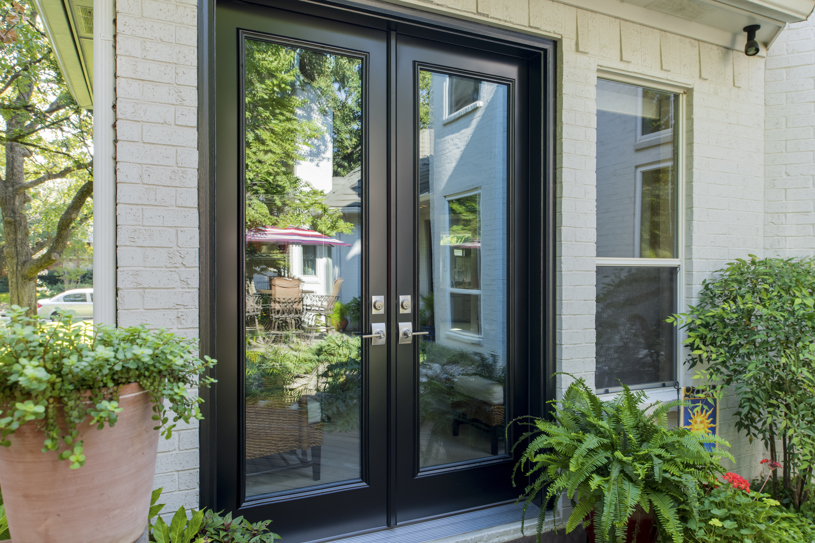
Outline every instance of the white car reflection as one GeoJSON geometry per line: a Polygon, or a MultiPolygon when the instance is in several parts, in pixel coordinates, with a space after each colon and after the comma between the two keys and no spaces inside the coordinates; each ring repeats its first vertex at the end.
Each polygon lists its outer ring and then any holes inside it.
{"type": "Polygon", "coordinates": [[[57,320],[60,312],[69,310],[74,312],[77,317],[84,319],[89,319],[93,317],[93,289],[76,289],[66,291],[50,299],[38,301],[37,308],[37,312],[39,316],[53,320],[57,320]]]}

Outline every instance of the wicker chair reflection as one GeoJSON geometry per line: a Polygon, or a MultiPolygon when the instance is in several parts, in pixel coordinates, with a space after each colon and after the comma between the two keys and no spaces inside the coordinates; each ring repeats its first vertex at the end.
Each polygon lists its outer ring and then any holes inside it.
{"type": "Polygon", "coordinates": [[[309,422],[309,396],[302,396],[294,408],[282,400],[270,400],[246,405],[246,461],[264,458],[279,454],[284,465],[252,472],[247,471],[247,476],[254,476],[274,472],[312,466],[312,477],[315,482],[321,479],[321,448],[323,441],[323,424],[319,422],[309,422]],[[293,453],[298,462],[292,463],[282,453],[293,453]],[[311,452],[311,460],[307,459],[309,448],[311,452]]]}
{"type": "Polygon", "coordinates": [[[338,300],[343,279],[339,278],[334,281],[331,295],[325,295],[309,294],[305,296],[306,304],[306,310],[314,316],[314,326],[318,324],[317,319],[322,318],[324,322],[326,332],[330,331],[331,324],[329,315],[333,312],[335,304],[338,300]]]}
{"type": "Polygon", "coordinates": [[[270,290],[259,290],[262,296],[262,303],[261,318],[264,328],[273,335],[301,334],[304,316],[304,301],[302,293],[302,281],[298,279],[279,277],[275,277],[270,280],[270,290]]]}

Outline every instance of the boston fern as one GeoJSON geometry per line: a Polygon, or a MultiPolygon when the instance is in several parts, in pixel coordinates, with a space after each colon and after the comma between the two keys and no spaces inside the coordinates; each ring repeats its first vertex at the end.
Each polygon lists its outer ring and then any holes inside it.
{"type": "Polygon", "coordinates": [[[119,386],[136,382],[149,392],[158,429],[169,439],[176,422],[202,418],[198,407],[202,399],[188,391],[191,387],[208,386],[214,381],[201,375],[216,362],[205,356],[203,361],[196,356],[196,343],[163,330],[150,331],[143,327],[117,328],[72,323],[71,316],[66,314],[58,323],[49,323],[37,317],[26,316],[25,311],[16,306],[9,311],[10,321],[0,328],[0,445],[10,446],[12,434],[24,423],[36,424],[43,432],[43,452],[60,450],[59,459],[71,461],[71,468],[80,468],[85,462],[83,443],[79,439],[78,426],[87,420],[101,430],[105,425],[114,426],[122,409],[118,406],[119,386]],[[57,415],[60,409],[65,413],[65,426],[61,425],[57,415]],[[165,400],[173,413],[172,423],[164,404],[165,400]]]}
{"type": "MultiPolygon", "coordinates": [[[[697,517],[700,496],[699,482],[712,480],[722,471],[718,463],[721,458],[732,458],[730,454],[716,449],[708,453],[703,443],[728,444],[719,438],[692,433],[684,428],[667,429],[667,413],[681,402],[658,403],[644,407],[645,392],[633,392],[627,387],[612,401],[601,401],[581,378],[570,384],[561,402],[551,402],[554,408],[553,421],[538,419],[527,422],[533,429],[522,436],[515,447],[532,439],[515,467],[515,477],[520,472],[530,479],[519,501],[525,498],[524,512],[535,497],[543,492],[545,502],[556,506],[564,493],[572,502],[574,508],[566,524],[567,533],[572,531],[592,512],[598,542],[624,543],[629,519],[639,505],[644,512],[655,511],[655,522],[662,540],[681,543],[685,520],[697,517]]],[[[542,507],[538,522],[539,535],[543,523],[546,507],[542,507]]]]}

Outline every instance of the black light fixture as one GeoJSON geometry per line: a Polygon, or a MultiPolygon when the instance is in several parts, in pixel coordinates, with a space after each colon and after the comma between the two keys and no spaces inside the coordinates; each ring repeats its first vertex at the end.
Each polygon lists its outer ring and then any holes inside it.
{"type": "Polygon", "coordinates": [[[743,31],[747,33],[747,40],[744,51],[747,56],[753,56],[757,55],[760,50],[760,46],[756,39],[756,35],[757,31],[761,28],[759,24],[753,24],[755,25],[750,25],[743,28],[743,31]]]}

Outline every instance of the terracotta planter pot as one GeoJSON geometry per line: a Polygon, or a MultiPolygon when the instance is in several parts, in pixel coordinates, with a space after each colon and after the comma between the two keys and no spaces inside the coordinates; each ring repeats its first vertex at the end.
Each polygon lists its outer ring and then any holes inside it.
{"type": "Polygon", "coordinates": [[[136,383],[122,386],[119,406],[123,408],[114,427],[106,427],[100,431],[86,423],[79,426],[80,439],[84,441],[85,466],[70,470],[70,461],[59,461],[56,452],[41,453],[44,435],[30,423],[24,425],[9,437],[12,446],[0,448],[0,480],[12,541],[19,543],[134,543],[143,533],[146,526],[156,462],[159,432],[153,429],[155,425],[149,394],[136,383]]]}
{"type": "MultiPolygon", "coordinates": [[[[641,507],[637,506],[636,510],[629,520],[626,534],[625,543],[655,543],[658,537],[658,533],[654,518],[654,512],[645,513],[641,507]],[[639,522],[639,530],[637,533],[637,525],[639,522]]],[[[586,528],[589,543],[594,543],[596,540],[596,536],[594,524],[594,510],[589,515],[590,521],[586,528]]]]}

